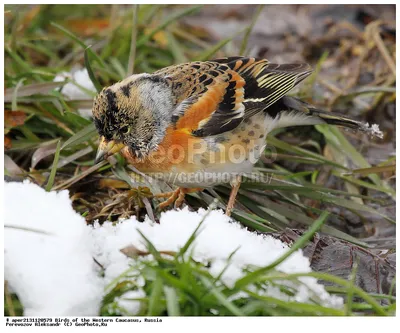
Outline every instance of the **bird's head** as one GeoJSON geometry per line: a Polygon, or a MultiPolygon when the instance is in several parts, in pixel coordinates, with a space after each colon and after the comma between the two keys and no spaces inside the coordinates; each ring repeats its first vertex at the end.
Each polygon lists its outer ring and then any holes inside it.
{"type": "Polygon", "coordinates": [[[129,150],[131,155],[140,159],[146,157],[151,151],[155,150],[165,135],[166,128],[169,124],[173,108],[173,98],[171,89],[167,80],[159,76],[146,74],[132,75],[124,80],[104,89],[96,96],[93,106],[93,115],[96,128],[100,136],[100,143],[96,159],[97,162],[117,152],[126,146],[129,150]]]}

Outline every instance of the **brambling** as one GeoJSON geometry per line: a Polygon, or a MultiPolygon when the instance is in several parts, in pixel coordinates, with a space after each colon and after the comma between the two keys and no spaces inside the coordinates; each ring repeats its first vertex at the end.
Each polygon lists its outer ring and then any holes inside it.
{"type": "Polygon", "coordinates": [[[140,171],[151,176],[161,177],[168,183],[178,186],[177,190],[155,196],[169,198],[159,205],[163,208],[175,202],[175,207],[180,207],[186,194],[224,182],[230,182],[233,186],[227,207],[227,214],[230,215],[240,183],[241,175],[250,172],[266,146],[266,136],[273,129],[291,126],[323,124],[333,124],[369,132],[380,133],[377,129],[363,123],[329,112],[322,111],[294,97],[285,96],[288,92],[311,74],[312,70],[308,64],[272,64],[268,60],[243,57],[231,57],[203,62],[199,61],[167,67],[150,74],[133,75],[101,91],[95,99],[93,107],[94,122],[101,138],[96,162],[120,151],[128,162],[140,171]]]}

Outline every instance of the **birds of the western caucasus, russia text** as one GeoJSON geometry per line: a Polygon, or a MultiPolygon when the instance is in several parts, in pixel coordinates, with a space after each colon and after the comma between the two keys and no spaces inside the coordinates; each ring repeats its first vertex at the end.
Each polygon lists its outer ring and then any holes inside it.
{"type": "Polygon", "coordinates": [[[334,124],[381,135],[376,125],[371,126],[330,112],[321,111],[296,98],[285,96],[290,90],[311,74],[312,70],[308,64],[273,64],[266,60],[244,57],[231,57],[201,62],[197,61],[168,67],[149,74],[133,75],[101,91],[95,99],[93,107],[94,122],[101,138],[96,161],[120,151],[129,163],[145,174],[157,176],[178,187],[174,192],[157,194],[168,199],[159,205],[163,208],[175,202],[176,208],[182,204],[185,194],[225,182],[233,184],[227,207],[227,215],[231,213],[239,186],[242,174],[250,172],[264,150],[267,135],[271,130],[282,127],[321,124],[334,124]]]}

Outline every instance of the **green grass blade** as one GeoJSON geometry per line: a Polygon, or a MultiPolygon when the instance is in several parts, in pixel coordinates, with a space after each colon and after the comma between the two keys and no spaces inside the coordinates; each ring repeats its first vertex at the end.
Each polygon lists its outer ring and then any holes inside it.
{"type": "Polygon", "coordinates": [[[175,289],[167,286],[164,286],[164,293],[165,295],[168,314],[170,316],[180,316],[179,304],[179,300],[175,289]]]}
{"type": "Polygon", "coordinates": [[[277,306],[281,307],[286,310],[290,313],[294,312],[297,315],[307,316],[308,315],[314,315],[337,316],[346,316],[343,310],[325,307],[320,305],[295,302],[291,301],[286,301],[272,297],[268,296],[260,295],[250,290],[247,289],[244,291],[254,298],[262,300],[266,302],[272,306],[277,306]]]}
{"type": "Polygon", "coordinates": [[[21,78],[15,87],[12,96],[12,108],[11,106],[12,111],[14,111],[18,110],[17,101],[18,91],[23,84],[23,82],[25,79],[26,78],[21,78]]]}
{"type": "Polygon", "coordinates": [[[244,315],[240,310],[239,308],[235,306],[232,302],[228,300],[226,296],[216,288],[214,287],[212,282],[210,280],[203,276],[199,276],[200,279],[206,287],[208,289],[209,289],[210,293],[213,294],[220,303],[222,305],[227,309],[234,315],[238,316],[242,316],[244,315]]]}
{"type": "Polygon", "coordinates": [[[184,245],[179,251],[178,256],[183,256],[187,251],[191,245],[194,241],[199,232],[200,229],[205,220],[211,211],[211,209],[209,209],[203,217],[202,219],[189,238],[184,245]]]}
{"type": "Polygon", "coordinates": [[[105,67],[105,65],[102,59],[82,41],[76,36],[71,32],[62,26],[54,22],[50,22],[50,26],[51,25],[58,29],[71,39],[81,46],[84,50],[88,49],[88,51],[97,61],[102,67],[105,67]]]}
{"type": "MultiPolygon", "coordinates": [[[[365,159],[356,149],[353,145],[351,145],[345,136],[341,133],[339,129],[333,126],[321,125],[316,125],[317,130],[321,132],[326,138],[328,142],[329,142],[340,151],[344,152],[351,160],[361,168],[370,168],[371,166],[365,159]]],[[[375,174],[370,174],[368,177],[378,186],[383,187],[387,189],[389,187],[383,183],[381,179],[375,174]]],[[[394,195],[394,193],[391,194],[394,195]]]]}
{"type": "Polygon", "coordinates": [[[196,60],[202,61],[209,60],[220,50],[227,44],[233,40],[234,38],[242,33],[243,33],[243,29],[232,36],[222,40],[215,45],[210,48],[210,49],[205,51],[198,56],[197,55],[196,60]]]}
{"type": "Polygon", "coordinates": [[[84,54],[84,63],[88,73],[89,77],[96,89],[98,93],[102,90],[102,86],[101,85],[98,81],[94,74],[90,64],[89,58],[89,54],[90,46],[87,46],[89,47],[85,49],[84,54]]]}
{"type": "Polygon", "coordinates": [[[235,220],[240,222],[244,225],[253,229],[258,230],[264,232],[275,232],[278,230],[277,229],[271,226],[272,227],[268,226],[271,224],[267,220],[259,218],[257,215],[247,213],[243,211],[236,209],[232,210],[232,215],[235,220]],[[262,220],[263,221],[258,221],[258,220],[262,220]]]}
{"type": "Polygon", "coordinates": [[[290,144],[282,141],[272,136],[268,136],[268,145],[271,146],[279,148],[285,150],[289,152],[295,153],[303,157],[309,157],[319,161],[322,164],[328,165],[336,167],[340,169],[349,170],[349,169],[342,165],[333,161],[331,161],[327,159],[321,155],[318,154],[310,151],[290,144]]]}
{"type": "Polygon", "coordinates": [[[91,139],[97,132],[94,124],[93,123],[88,125],[84,128],[72,136],[62,145],[61,149],[71,148],[77,145],[87,141],[91,139]]]}
{"type": "Polygon", "coordinates": [[[162,295],[163,289],[163,281],[161,277],[157,277],[155,281],[153,283],[152,290],[149,299],[149,305],[147,315],[150,316],[156,316],[160,314],[159,308],[160,306],[160,300],[162,295]]]}
{"type": "Polygon", "coordinates": [[[355,281],[357,276],[356,274],[358,269],[359,258],[356,259],[358,259],[355,264],[349,277],[349,281],[351,284],[351,285],[347,293],[346,313],[347,316],[351,316],[352,314],[352,312],[353,298],[355,281]]]}
{"type": "Polygon", "coordinates": [[[327,281],[346,288],[351,288],[354,295],[358,296],[364,300],[371,305],[372,309],[378,314],[382,316],[386,316],[387,314],[384,310],[382,306],[370,295],[366,292],[360,288],[354,285],[350,282],[339,277],[330,274],[317,272],[312,272],[310,273],[302,273],[284,274],[263,276],[262,279],[264,281],[271,281],[279,279],[286,280],[290,280],[297,279],[303,276],[308,276],[313,277],[317,279],[327,281]]]}
{"type": "Polygon", "coordinates": [[[176,63],[183,63],[188,62],[188,60],[186,56],[180,43],[179,43],[171,32],[167,31],[167,36],[169,48],[174,58],[176,63]]]}
{"type": "Polygon", "coordinates": [[[135,4],[133,7],[132,28],[130,46],[129,59],[127,71],[127,76],[131,76],[134,72],[134,68],[136,56],[136,47],[137,35],[138,27],[137,29],[138,23],[138,17],[139,5],[135,4]]]}
{"type": "Polygon", "coordinates": [[[57,144],[56,150],[53,162],[52,168],[50,174],[45,190],[49,192],[52,189],[54,182],[57,169],[58,162],[60,154],[60,152],[61,140],[59,140],[57,144]]]}
{"type": "Polygon", "coordinates": [[[250,24],[246,29],[244,37],[240,48],[239,55],[245,56],[248,43],[248,41],[249,37],[254,27],[254,26],[258,19],[264,7],[264,4],[260,4],[257,8],[255,13],[250,24]]]}
{"type": "MultiPolygon", "coordinates": [[[[393,219],[389,217],[375,209],[369,206],[365,205],[329,194],[330,191],[335,192],[335,190],[330,190],[326,188],[320,188],[317,186],[300,186],[280,185],[270,184],[257,183],[251,184],[250,188],[259,188],[273,190],[289,191],[292,193],[296,193],[301,196],[307,197],[321,202],[326,202],[330,203],[349,209],[360,211],[368,212],[377,215],[381,216],[391,223],[396,223],[393,219]]],[[[347,195],[357,197],[361,196],[357,194],[345,193],[347,195]]],[[[249,188],[249,186],[245,183],[241,185],[245,188],[249,188]]],[[[368,196],[366,199],[370,199],[368,196]]]]}
{"type": "Polygon", "coordinates": [[[250,273],[244,277],[236,281],[235,288],[242,288],[250,283],[258,277],[273,269],[282,262],[295,252],[305,246],[305,245],[309,240],[321,227],[325,222],[329,214],[328,212],[323,212],[320,216],[309,229],[309,230],[302,235],[291,247],[286,253],[267,266],[250,273]]]}
{"type": "Polygon", "coordinates": [[[172,23],[176,22],[178,20],[183,17],[187,16],[196,12],[201,9],[204,5],[196,6],[195,6],[183,9],[183,10],[173,14],[167,17],[158,27],[154,29],[148,34],[141,37],[137,42],[136,47],[139,48],[141,47],[153,38],[154,35],[158,32],[162,30],[172,23]]]}

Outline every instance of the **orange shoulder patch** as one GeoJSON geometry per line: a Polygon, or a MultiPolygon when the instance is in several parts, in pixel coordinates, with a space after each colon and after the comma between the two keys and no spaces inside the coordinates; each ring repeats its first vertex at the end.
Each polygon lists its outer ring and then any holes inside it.
{"type": "Polygon", "coordinates": [[[207,91],[189,108],[185,112],[183,116],[177,121],[176,126],[177,129],[185,129],[192,131],[198,129],[209,120],[210,120],[212,115],[217,109],[219,104],[223,102],[224,98],[227,93],[235,98],[235,102],[232,111],[237,110],[242,104],[244,97],[244,89],[245,81],[236,71],[229,70],[230,77],[231,77],[229,81],[224,81],[221,79],[217,80],[209,86],[207,91]],[[234,91],[229,91],[231,82],[235,82],[234,91]]]}
{"type": "Polygon", "coordinates": [[[226,88],[229,82],[216,81],[213,85],[209,86],[207,91],[189,108],[186,110],[184,115],[177,121],[176,126],[177,129],[181,129],[185,128],[189,130],[195,130],[199,127],[199,123],[204,120],[210,117],[212,113],[216,110],[218,105],[223,99],[226,88]]]}

